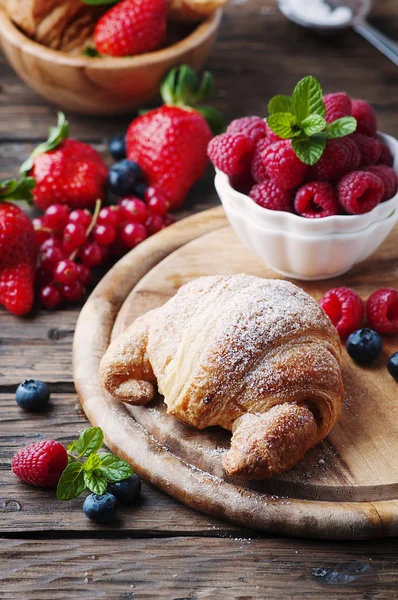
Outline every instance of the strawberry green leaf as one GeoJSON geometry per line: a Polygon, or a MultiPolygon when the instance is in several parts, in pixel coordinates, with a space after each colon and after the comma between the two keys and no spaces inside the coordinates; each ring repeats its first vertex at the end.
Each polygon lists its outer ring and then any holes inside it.
{"type": "Polygon", "coordinates": [[[301,126],[305,134],[309,137],[312,135],[322,132],[326,128],[327,124],[324,118],[319,115],[313,114],[308,117],[302,121],[301,126]]]}
{"type": "Polygon", "coordinates": [[[295,137],[301,134],[301,130],[298,125],[296,117],[290,113],[276,113],[267,117],[267,122],[272,131],[276,134],[283,139],[290,139],[295,137]]]}
{"type": "Polygon", "coordinates": [[[114,4],[120,1],[121,0],[82,0],[83,2],[84,3],[88,5],[101,5],[114,4]]]}
{"type": "Polygon", "coordinates": [[[278,95],[273,97],[270,101],[268,105],[268,112],[270,116],[276,113],[292,113],[292,100],[290,96],[284,95],[278,95]]]}
{"type": "Polygon", "coordinates": [[[98,52],[96,48],[90,47],[88,46],[82,50],[82,54],[87,57],[93,57],[91,58],[100,57],[103,56],[98,52]]]}
{"type": "Polygon", "coordinates": [[[23,200],[30,204],[33,204],[33,196],[32,191],[36,184],[36,180],[31,177],[24,177],[20,179],[11,179],[0,182],[0,201],[16,201],[23,200]]]}
{"type": "Polygon", "coordinates": [[[93,452],[83,464],[83,469],[88,472],[93,471],[99,468],[102,464],[101,459],[97,454],[94,453],[93,452]]]}
{"type": "Polygon", "coordinates": [[[327,140],[326,135],[321,133],[310,137],[309,139],[292,140],[292,148],[301,161],[306,164],[312,166],[320,159],[326,146],[326,142],[327,140]]]}
{"type": "Polygon", "coordinates": [[[221,112],[217,109],[211,106],[203,106],[195,106],[195,110],[201,113],[207,122],[213,134],[213,135],[217,135],[225,131],[225,124],[223,116],[221,112]]]}
{"type": "Polygon", "coordinates": [[[100,471],[106,478],[110,482],[115,482],[120,481],[129,477],[134,473],[131,467],[127,462],[120,458],[110,453],[101,453],[97,456],[99,456],[101,463],[100,471]]]}
{"type": "Polygon", "coordinates": [[[212,76],[209,72],[205,72],[201,81],[193,69],[187,65],[181,65],[170,70],[162,82],[160,90],[162,98],[165,104],[170,105],[193,107],[199,102],[205,101],[213,89],[213,80],[212,76]]]}
{"type": "Polygon", "coordinates": [[[329,139],[333,139],[343,137],[352,133],[356,131],[357,126],[357,122],[354,117],[346,116],[348,117],[343,117],[329,124],[326,131],[329,139]]]}
{"type": "Polygon", "coordinates": [[[63,501],[67,501],[77,497],[83,492],[86,486],[84,480],[83,465],[74,461],[73,463],[68,464],[62,474],[58,484],[56,493],[59,500],[63,501]]]}
{"type": "Polygon", "coordinates": [[[96,494],[101,495],[105,493],[107,488],[107,481],[106,477],[96,472],[84,472],[84,484],[92,493],[96,494]]]}
{"type": "Polygon", "coordinates": [[[316,114],[322,117],[325,117],[326,110],[322,96],[322,89],[317,79],[312,76],[307,76],[298,82],[294,90],[292,97],[292,111],[300,124],[308,117],[313,114],[316,114]]]}
{"type": "Polygon", "coordinates": [[[59,111],[57,126],[53,127],[50,127],[47,141],[40,144],[34,149],[29,158],[24,161],[20,168],[20,173],[25,174],[30,171],[33,166],[35,158],[40,155],[56,148],[62,141],[68,137],[69,133],[69,125],[63,113],[59,111]]]}
{"type": "Polygon", "coordinates": [[[103,443],[103,433],[100,427],[94,427],[84,430],[76,442],[73,450],[77,453],[79,457],[86,457],[93,453],[97,452],[101,447],[103,443]]]}
{"type": "Polygon", "coordinates": [[[214,86],[214,82],[212,74],[208,71],[205,71],[203,74],[201,83],[200,84],[199,89],[196,95],[196,103],[201,102],[205,100],[210,96],[213,91],[214,86]]]}

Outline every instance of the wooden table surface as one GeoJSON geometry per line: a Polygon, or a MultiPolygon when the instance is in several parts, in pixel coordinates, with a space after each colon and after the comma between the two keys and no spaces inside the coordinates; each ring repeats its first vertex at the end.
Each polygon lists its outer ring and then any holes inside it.
{"type": "MultiPolygon", "coordinates": [[[[1,527],[0,598],[19,600],[74,598],[149,599],[189,599],[312,598],[320,600],[397,598],[398,548],[395,540],[349,543],[289,539],[256,534],[194,512],[144,483],[142,504],[134,509],[122,509],[118,526],[102,527],[90,523],[81,512],[81,500],[60,504],[51,492],[40,491],[17,482],[9,469],[13,454],[20,448],[39,439],[54,438],[66,443],[88,425],[74,391],[71,362],[72,338],[79,309],[66,307],[54,313],[39,312],[20,320],[0,309],[0,499],[1,527]],[[28,415],[17,408],[13,395],[18,383],[29,376],[49,382],[52,392],[51,408],[43,415],[28,415]]],[[[215,103],[229,119],[246,114],[265,114],[268,97],[277,93],[288,93],[299,78],[310,73],[320,78],[326,92],[344,89],[353,96],[366,97],[377,109],[381,129],[398,137],[398,68],[350,30],[334,40],[311,37],[282,18],[272,0],[235,0],[226,9],[219,38],[208,64],[217,79],[215,103]]],[[[56,108],[47,104],[20,82],[0,55],[0,179],[13,176],[33,145],[46,136],[47,128],[54,123],[56,108]]],[[[93,143],[110,162],[105,143],[107,137],[124,131],[129,118],[101,119],[68,115],[73,136],[93,143]]],[[[217,205],[210,168],[202,182],[196,186],[179,217],[217,205]]],[[[392,37],[398,37],[398,8],[395,0],[376,0],[372,22],[392,37]]]]}

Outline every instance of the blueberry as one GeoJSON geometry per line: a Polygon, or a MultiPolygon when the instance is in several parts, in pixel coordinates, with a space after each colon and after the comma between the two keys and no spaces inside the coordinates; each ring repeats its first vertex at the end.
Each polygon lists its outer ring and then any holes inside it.
{"type": "Polygon", "coordinates": [[[134,193],[136,185],[142,181],[143,176],[141,168],[136,162],[125,159],[117,163],[116,163],[110,168],[108,182],[110,191],[116,195],[122,197],[134,193]]]}
{"type": "Polygon", "coordinates": [[[112,520],[115,516],[117,501],[116,497],[112,494],[107,492],[102,495],[92,494],[87,496],[83,504],[83,511],[86,517],[93,521],[100,523],[104,523],[112,520]]]}
{"type": "Polygon", "coordinates": [[[360,364],[369,364],[376,360],[381,355],[383,343],[379,334],[372,330],[365,328],[356,331],[349,336],[346,345],[347,352],[353,360],[360,364]]]}
{"type": "Polygon", "coordinates": [[[140,182],[135,186],[134,191],[134,195],[142,200],[144,199],[144,196],[146,191],[148,187],[144,182],[140,182]]]}
{"type": "Polygon", "coordinates": [[[110,153],[114,160],[119,161],[126,158],[126,139],[125,135],[120,135],[114,137],[109,140],[108,147],[110,153]]]}
{"type": "Polygon", "coordinates": [[[139,477],[134,473],[131,477],[115,483],[109,485],[108,490],[117,497],[117,499],[126,504],[133,504],[137,502],[140,496],[141,488],[141,482],[139,477]]]}
{"type": "Polygon", "coordinates": [[[46,383],[42,381],[30,379],[24,381],[18,386],[15,397],[18,405],[23,409],[32,412],[39,412],[45,409],[48,403],[50,396],[50,391],[46,383]]]}
{"type": "Polygon", "coordinates": [[[398,382],[398,352],[395,352],[389,359],[387,365],[388,370],[392,377],[398,382]]]}

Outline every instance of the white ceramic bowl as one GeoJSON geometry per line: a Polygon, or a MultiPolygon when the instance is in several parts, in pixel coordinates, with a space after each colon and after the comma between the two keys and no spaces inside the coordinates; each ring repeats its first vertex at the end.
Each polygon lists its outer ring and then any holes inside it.
{"type": "MultiPolygon", "coordinates": [[[[233,189],[227,176],[217,171],[215,186],[231,224],[244,244],[262,259],[265,264],[287,277],[306,280],[320,280],[341,275],[372,254],[386,238],[398,220],[398,194],[390,200],[379,205],[372,211],[363,215],[325,217],[321,219],[307,219],[291,213],[268,210],[259,206],[247,196],[233,189]]],[[[380,134],[381,138],[386,142],[394,156],[394,167],[398,172],[398,142],[390,136],[380,134]]]]}

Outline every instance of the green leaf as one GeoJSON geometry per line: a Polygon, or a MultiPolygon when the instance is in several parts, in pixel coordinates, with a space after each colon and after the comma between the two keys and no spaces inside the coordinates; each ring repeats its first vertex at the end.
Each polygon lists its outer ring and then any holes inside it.
{"type": "Polygon", "coordinates": [[[326,146],[327,136],[321,133],[313,136],[307,139],[295,140],[292,141],[292,147],[294,151],[301,161],[306,164],[311,166],[315,164],[321,157],[326,146]]]}
{"type": "Polygon", "coordinates": [[[16,201],[23,200],[31,204],[33,203],[33,196],[32,191],[36,184],[36,180],[32,177],[24,177],[20,179],[11,179],[0,182],[0,201],[16,201]]]}
{"type": "Polygon", "coordinates": [[[118,0],[82,0],[83,2],[84,3],[88,5],[101,5],[114,4],[120,1],[118,0]]]}
{"type": "Polygon", "coordinates": [[[101,447],[103,443],[103,433],[101,427],[94,427],[84,430],[76,442],[73,450],[77,453],[79,457],[86,457],[93,453],[97,452],[101,447]]]}
{"type": "Polygon", "coordinates": [[[205,71],[203,74],[201,83],[200,84],[199,89],[196,96],[196,102],[201,102],[205,100],[210,96],[213,91],[214,86],[214,82],[212,74],[209,71],[205,71]]]}
{"type": "Polygon", "coordinates": [[[105,493],[107,489],[107,480],[105,476],[97,473],[98,472],[90,472],[84,471],[84,484],[92,493],[96,494],[101,495],[105,493]]]}
{"type": "Polygon", "coordinates": [[[225,131],[225,124],[223,116],[221,112],[217,109],[211,106],[196,106],[195,109],[202,114],[202,115],[206,120],[213,134],[213,135],[217,135],[225,131]]]}
{"type": "Polygon", "coordinates": [[[49,151],[57,147],[62,141],[68,137],[69,133],[69,125],[63,113],[59,111],[57,126],[53,127],[50,127],[47,141],[40,144],[35,148],[28,159],[24,161],[20,168],[20,173],[23,174],[27,173],[33,167],[34,159],[39,155],[49,151]]]}
{"type": "Polygon", "coordinates": [[[292,113],[292,100],[290,96],[284,95],[278,95],[273,97],[270,101],[268,105],[268,111],[269,115],[277,113],[292,113]]]}
{"type": "Polygon", "coordinates": [[[326,127],[327,123],[324,118],[319,115],[313,114],[308,117],[302,121],[301,126],[305,134],[309,137],[312,135],[322,132],[326,127]]]}
{"type": "Polygon", "coordinates": [[[94,453],[93,452],[83,464],[83,469],[88,472],[93,471],[101,467],[102,462],[100,456],[94,453]]]}
{"type": "Polygon", "coordinates": [[[187,65],[181,65],[170,70],[162,82],[160,90],[162,98],[165,104],[171,105],[195,107],[197,103],[204,101],[211,93],[213,89],[213,79],[211,74],[207,70],[203,75],[202,80],[200,80],[195,71],[187,65]]]}
{"type": "Polygon", "coordinates": [[[97,456],[99,456],[102,464],[100,468],[101,473],[104,475],[109,482],[115,482],[120,481],[129,477],[134,473],[131,467],[127,462],[120,458],[110,453],[101,453],[97,456]]]}
{"type": "Polygon", "coordinates": [[[327,134],[329,139],[333,139],[343,137],[352,133],[356,131],[357,126],[357,122],[354,117],[346,116],[348,117],[343,117],[335,121],[328,125],[327,130],[327,134]]]}
{"type": "Polygon", "coordinates": [[[312,76],[307,76],[298,82],[294,90],[292,98],[292,111],[300,124],[308,117],[313,114],[316,114],[322,117],[325,117],[326,109],[322,97],[322,89],[317,79],[312,76]]]}
{"type": "Polygon", "coordinates": [[[87,57],[93,57],[93,58],[97,57],[101,57],[102,55],[98,52],[96,48],[91,47],[87,47],[82,50],[82,54],[87,57]]]}
{"type": "Polygon", "coordinates": [[[67,501],[77,497],[83,492],[86,486],[85,485],[83,471],[83,466],[81,463],[73,462],[68,465],[63,472],[58,483],[56,494],[58,499],[62,501],[67,501]]]}
{"type": "Polygon", "coordinates": [[[301,130],[298,125],[296,117],[290,113],[276,113],[267,117],[267,122],[272,131],[276,134],[283,139],[289,139],[297,136],[301,134],[301,130]]]}

